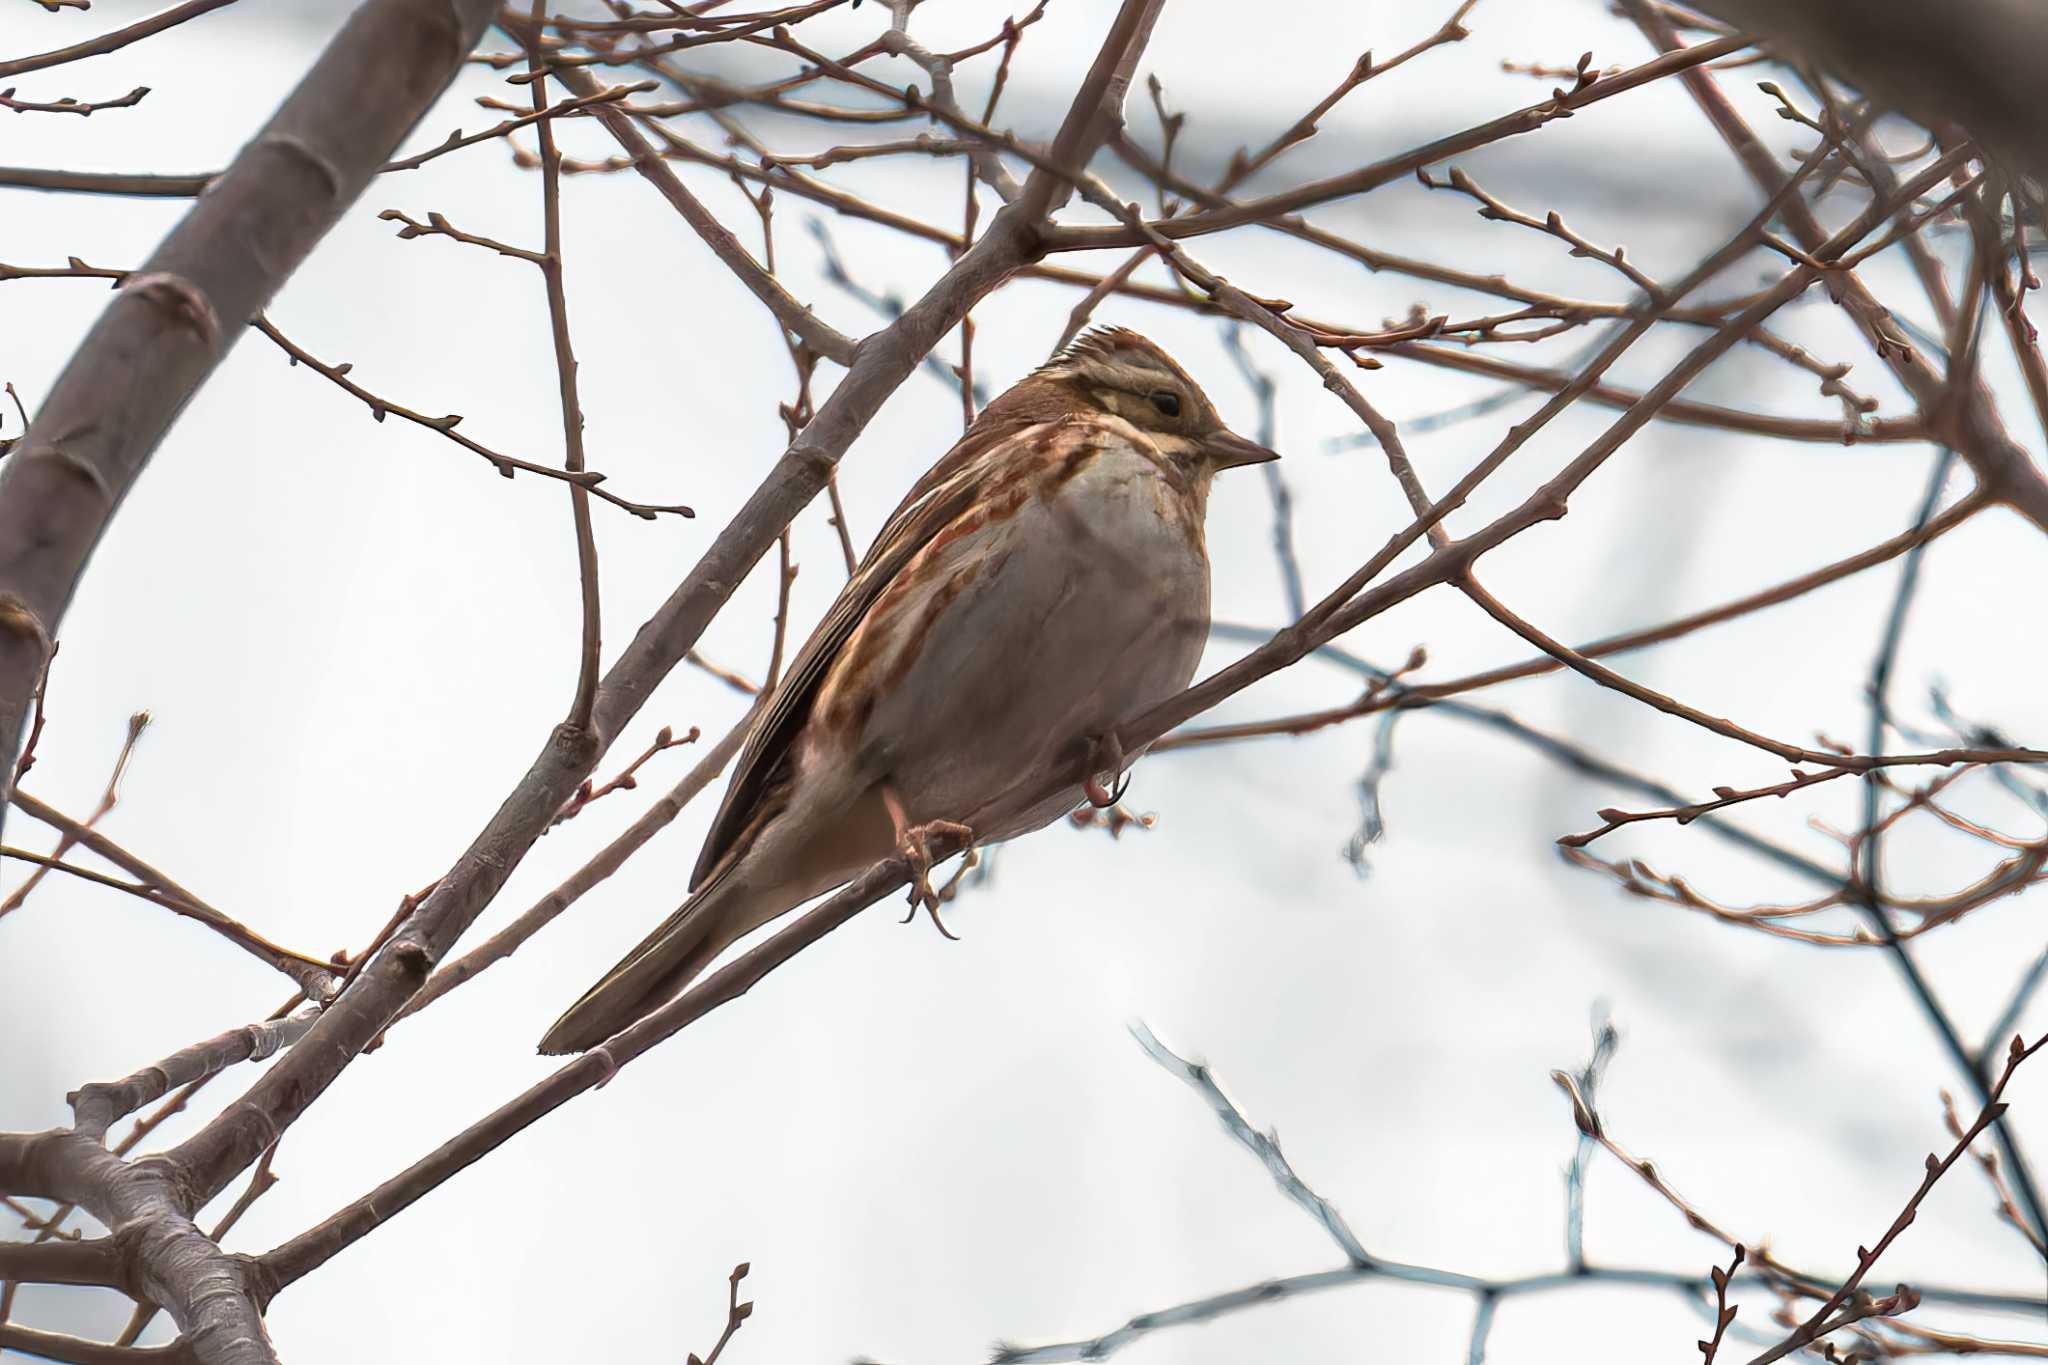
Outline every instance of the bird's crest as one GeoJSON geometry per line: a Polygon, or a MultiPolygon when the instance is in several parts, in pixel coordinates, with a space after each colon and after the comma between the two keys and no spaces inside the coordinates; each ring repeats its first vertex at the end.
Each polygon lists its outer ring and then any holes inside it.
{"type": "Polygon", "coordinates": [[[1123,326],[1103,326],[1089,330],[1058,351],[1034,373],[1056,372],[1069,373],[1081,368],[1089,361],[1133,366],[1183,377],[1181,370],[1158,345],[1140,333],[1123,326]]]}

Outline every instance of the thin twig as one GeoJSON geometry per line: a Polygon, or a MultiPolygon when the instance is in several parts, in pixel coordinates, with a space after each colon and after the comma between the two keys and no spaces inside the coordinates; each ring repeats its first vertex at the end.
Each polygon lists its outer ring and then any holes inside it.
{"type": "Polygon", "coordinates": [[[1923,1179],[1884,1234],[1868,1248],[1859,1246],[1855,1271],[1803,1322],[1779,1344],[1752,1358],[1748,1365],[1767,1365],[1821,1338],[1838,1327],[1865,1316],[1902,1312],[1916,1305],[1919,1299],[1902,1285],[1896,1294],[1859,1313],[1860,1303],[1834,1320],[1828,1316],[1847,1305],[1888,1247],[1915,1220],[1920,1203],[1940,1179],[1969,1148],[1975,1137],[1999,1118],[2008,1107],[1999,1099],[2016,1068],[2035,1052],[2048,1045],[2048,1033],[2029,1046],[2018,1034],[2011,1041],[2003,1070],[1989,1089],[1985,1106],[1945,1156],[1927,1155],[1923,1179]]]}
{"type": "Polygon", "coordinates": [[[303,364],[367,405],[374,420],[381,422],[392,414],[436,432],[487,460],[504,478],[522,472],[564,481],[588,490],[597,497],[641,519],[652,520],[662,513],[694,519],[695,511],[686,505],[653,505],[629,501],[600,487],[605,475],[591,470],[569,471],[514,458],[480,444],[454,428],[465,419],[458,413],[435,417],[402,406],[365,389],[349,378],[353,363],[325,364],[283,335],[267,317],[260,315],[251,324],[285,351],[294,365],[303,364]]]}
{"type": "MultiPolygon", "coordinates": [[[[569,328],[560,204],[560,156],[555,139],[553,122],[542,117],[547,111],[546,66],[537,37],[527,43],[528,71],[541,163],[544,247],[535,260],[545,281],[564,439],[565,471],[572,475],[585,473],[584,418],[579,389],[579,369],[569,328]]],[[[578,730],[590,726],[602,664],[601,608],[598,560],[587,489],[572,482],[570,496],[580,591],[581,638],[574,695],[565,723],[578,730]]],[[[529,18],[536,35],[545,16],[545,0],[533,0],[529,18]]]]}
{"type": "Polygon", "coordinates": [[[67,47],[9,61],[0,61],[0,79],[68,63],[85,58],[115,51],[234,2],[234,0],[184,0],[184,2],[128,26],[67,47]]]}
{"type": "MultiPolygon", "coordinates": [[[[150,711],[144,710],[130,715],[125,736],[109,778],[94,809],[81,823],[86,830],[95,827],[119,802],[119,787],[138,740],[151,721],[150,711]]],[[[39,867],[0,902],[0,918],[18,908],[48,873],[48,867],[39,867]]],[[[39,687],[36,720],[16,774],[17,784],[32,758],[35,741],[42,724],[41,688],[39,687]]],[[[78,841],[68,833],[63,833],[51,856],[61,859],[78,841]]]]}
{"type": "Polygon", "coordinates": [[[68,97],[46,102],[23,100],[14,97],[14,87],[0,89],[0,108],[20,113],[36,112],[49,113],[72,113],[85,116],[104,110],[133,107],[151,92],[148,87],[137,87],[124,96],[100,101],[87,102],[68,97]]]}
{"type": "Polygon", "coordinates": [[[70,874],[135,895],[180,916],[197,921],[295,981],[314,998],[323,998],[333,987],[333,966],[319,959],[281,947],[198,898],[104,835],[17,788],[11,795],[12,803],[34,818],[72,837],[76,844],[87,848],[138,879],[131,883],[25,851],[8,849],[5,855],[55,867],[70,874]]]}

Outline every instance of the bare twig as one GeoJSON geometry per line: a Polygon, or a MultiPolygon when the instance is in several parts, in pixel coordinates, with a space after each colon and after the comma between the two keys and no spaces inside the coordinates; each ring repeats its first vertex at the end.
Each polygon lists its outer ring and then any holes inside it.
{"type": "MultiPolygon", "coordinates": [[[[742,578],[793,518],[824,486],[829,472],[881,403],[974,302],[1005,280],[1036,251],[1043,213],[1062,194],[1046,173],[1034,172],[1019,200],[997,213],[988,230],[901,319],[863,343],[846,376],[767,476],[757,494],[717,538],[652,619],[635,636],[601,683],[589,733],[557,729],[520,783],[435,890],[315,1025],[308,1047],[296,1049],[258,1081],[245,1098],[174,1150],[172,1157],[202,1193],[216,1193],[306,1110],[424,983],[429,969],[472,922],[661,677],[679,661],[742,578]]],[[[1160,0],[1126,0],[1095,63],[1075,98],[1068,122],[1080,131],[1059,140],[1076,159],[1094,150],[1112,119],[1160,0]]],[[[599,1079],[584,1067],[601,1054],[589,1054],[544,1088],[556,1103],[599,1079]]],[[[413,1198],[439,1180],[415,1187],[413,1198]]]]}
{"type": "MultiPolygon", "coordinates": [[[[1980,1166],[1995,1195],[1998,1216],[2017,1230],[2033,1247],[2038,1255],[2048,1256],[2048,1246],[2037,1231],[2029,1225],[2021,1213],[2001,1168],[1998,1156],[1994,1152],[1979,1150],[1973,1146],[1968,1149],[1980,1166]]],[[[1956,1111],[1953,1096],[1945,1089],[1940,1092],[1944,1123],[1951,1135],[1959,1140],[1964,1138],[1965,1130],[1956,1111]]]]}
{"type": "Polygon", "coordinates": [[[87,57],[112,52],[230,4],[235,0],[186,0],[181,3],[128,26],[67,47],[9,61],[0,61],[0,79],[68,63],[87,57]]]}
{"type": "MultiPolygon", "coordinates": [[[[0,632],[0,753],[17,753],[31,691],[87,557],[174,417],[270,296],[306,255],[452,77],[495,6],[479,0],[422,8],[405,0],[368,0],[220,180],[129,279],[53,385],[22,445],[0,466],[0,545],[9,568],[0,578],[7,628],[0,632]],[[120,388],[122,422],[103,421],[111,385],[120,388]],[[375,73],[380,98],[362,98],[366,73],[375,73]]],[[[226,0],[191,0],[115,34],[0,66],[1,77],[116,48],[215,8],[226,0]]],[[[252,1345],[229,1352],[243,1361],[269,1355],[259,1333],[227,1325],[241,1310],[227,1308],[211,1325],[246,1337],[252,1345]]]]}
{"type": "Polygon", "coordinates": [[[731,761],[746,738],[754,712],[749,712],[667,793],[574,874],[496,934],[467,953],[437,970],[392,1022],[407,1018],[515,951],[592,888],[611,875],[683,810],[731,761]]]}
{"type": "Polygon", "coordinates": [[[86,116],[104,110],[133,107],[150,93],[148,87],[137,87],[124,96],[99,101],[87,102],[68,97],[46,102],[31,101],[15,98],[14,87],[0,89],[0,108],[18,112],[70,113],[86,116]]]}
{"type": "Polygon", "coordinates": [[[716,1365],[725,1348],[753,1311],[753,1302],[740,1300],[740,1283],[750,1271],[750,1263],[742,1262],[733,1269],[729,1278],[729,1290],[727,1316],[720,1335],[708,1354],[701,1357],[693,1351],[687,1358],[687,1365],[716,1365]]]}
{"type": "Polygon", "coordinates": [[[1903,1312],[1916,1305],[1919,1297],[1903,1286],[1888,1299],[1869,1304],[1851,1299],[1892,1242],[1914,1221],[1920,1204],[1938,1181],[1969,1148],[1972,1141],[2002,1114],[2007,1106],[1999,1099],[2016,1068],[2035,1052],[2048,1045],[2048,1033],[2029,1046],[2018,1034],[2011,1041],[2004,1068],[1989,1090],[1985,1106],[1945,1156],[1927,1155],[1922,1181],[1883,1235],[1868,1248],[1859,1246],[1855,1271],[1806,1319],[1780,1343],[1752,1358],[1748,1365],[1767,1365],[1862,1317],[1903,1312]],[[1841,1316],[1829,1317],[1840,1308],[1841,1316]]]}
{"type": "MultiPolygon", "coordinates": [[[[129,719],[125,737],[106,785],[93,810],[81,824],[86,828],[94,828],[119,803],[119,787],[137,742],[150,722],[150,713],[145,710],[134,713],[129,719]]],[[[46,875],[48,867],[39,867],[0,902],[0,918],[18,908],[46,875]]],[[[35,744],[43,723],[43,693],[47,685],[47,668],[45,679],[38,689],[35,721],[15,775],[17,784],[33,758],[35,744]]],[[[67,833],[62,834],[52,856],[61,859],[77,842],[67,833]]]]}
{"type": "Polygon", "coordinates": [[[602,88],[592,94],[578,96],[504,120],[490,128],[471,134],[465,134],[459,129],[453,130],[443,142],[412,156],[391,161],[382,166],[380,173],[411,170],[459,149],[504,137],[521,128],[555,119],[579,114],[596,105],[617,102],[635,94],[643,93],[659,88],[652,80],[643,80],[624,85],[602,88]]]}
{"type": "Polygon", "coordinates": [[[649,746],[615,777],[598,786],[587,780],[556,815],[553,824],[558,825],[577,816],[589,804],[619,790],[635,790],[638,786],[637,772],[653,757],[667,749],[695,742],[700,736],[700,730],[694,726],[678,737],[670,726],[663,726],[649,746]]]}
{"type": "MultiPolygon", "coordinates": [[[[547,296],[564,437],[565,468],[570,475],[585,472],[584,417],[580,395],[579,374],[568,321],[560,201],[560,158],[552,121],[542,118],[548,108],[545,74],[546,63],[536,36],[526,44],[533,110],[540,151],[543,209],[544,246],[540,255],[531,257],[542,271],[547,296]]],[[[602,663],[601,612],[598,560],[587,490],[572,483],[570,497],[580,590],[581,635],[576,683],[566,725],[579,730],[590,725],[602,663]]],[[[534,0],[529,18],[536,35],[545,13],[545,0],[534,0]]]]}
{"type": "Polygon", "coordinates": [[[278,945],[206,903],[156,869],[83,822],[72,819],[19,788],[12,793],[12,804],[138,879],[132,884],[43,856],[9,848],[6,855],[48,865],[72,875],[133,894],[176,914],[199,922],[298,983],[312,998],[321,999],[333,988],[333,965],[278,945]]]}
{"type": "Polygon", "coordinates": [[[328,366],[287,338],[267,317],[259,315],[252,324],[287,353],[294,365],[303,364],[367,405],[373,419],[380,422],[392,414],[436,432],[487,460],[506,479],[523,472],[568,482],[645,521],[664,513],[692,518],[696,512],[688,506],[642,504],[627,500],[599,486],[606,476],[590,470],[564,470],[512,457],[477,442],[455,429],[465,419],[457,413],[434,417],[395,403],[362,387],[349,377],[354,367],[349,361],[328,366]]]}
{"type": "MultiPolygon", "coordinates": [[[[851,363],[855,343],[797,301],[760,266],[666,166],[629,116],[610,105],[595,105],[591,111],[625,151],[631,165],[660,192],[736,277],[768,307],[778,323],[802,339],[812,350],[843,365],[851,363]]],[[[598,92],[599,86],[586,72],[562,68],[558,76],[582,98],[598,92]]]]}

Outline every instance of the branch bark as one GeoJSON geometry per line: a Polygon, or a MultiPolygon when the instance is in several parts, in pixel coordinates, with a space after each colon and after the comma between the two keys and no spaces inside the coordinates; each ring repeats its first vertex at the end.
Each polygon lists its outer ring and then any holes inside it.
{"type": "Polygon", "coordinates": [[[2030,0],[1947,0],[1937,6],[1906,0],[1697,0],[1700,8],[1767,37],[1934,129],[1959,124],[2007,163],[2048,182],[2048,126],[2039,108],[2041,72],[2048,67],[2048,10],[2030,0]]]}
{"type": "MultiPolygon", "coordinates": [[[[737,586],[795,516],[825,487],[839,460],[886,400],[976,302],[1040,255],[1045,225],[1026,204],[1053,201],[1060,191],[1037,186],[1052,173],[1039,169],[1027,181],[1026,194],[994,215],[988,231],[901,318],[859,343],[846,376],[693,568],[633,639],[600,685],[590,728],[560,726],[498,811],[434,891],[315,1025],[306,1040],[232,1106],[168,1155],[204,1199],[216,1194],[304,1111],[403,1007],[478,915],[658,684],[689,650],[737,586]]],[[[1120,75],[1125,81],[1163,0],[1126,0],[1102,52],[1073,105],[1089,114],[1090,137],[1074,149],[1078,167],[1108,131],[1096,114],[1120,75]]]]}
{"type": "Polygon", "coordinates": [[[11,769],[34,681],[90,554],[176,416],[268,299],[312,249],[449,83],[496,7],[484,0],[369,0],[348,22],[280,109],[115,297],[69,362],[0,478],[0,750],[11,769]]]}
{"type": "Polygon", "coordinates": [[[71,1365],[184,1365],[192,1358],[181,1346],[123,1347],[10,1324],[0,1324],[0,1350],[10,1350],[71,1365]]]}
{"type": "Polygon", "coordinates": [[[201,923],[293,980],[310,998],[321,999],[331,993],[337,976],[333,966],[278,945],[207,903],[151,865],[89,825],[63,814],[24,790],[16,789],[11,795],[11,804],[135,877],[146,888],[160,894],[148,898],[177,914],[201,923]]]}
{"type": "Polygon", "coordinates": [[[186,0],[186,2],[122,28],[76,44],[27,57],[0,63],[0,79],[49,68],[96,55],[112,52],[234,2],[234,0],[186,0]]]}
{"type": "MultiPolygon", "coordinates": [[[[1974,374],[1961,394],[1950,394],[1950,384],[1912,352],[1872,334],[1877,354],[1926,415],[1942,415],[1954,429],[1941,434],[1969,464],[1986,494],[2011,508],[2048,533],[2048,479],[2005,430],[1989,388],[1974,374]]],[[[1785,179],[1774,158],[1730,102],[1714,74],[1695,63],[1679,76],[1705,115],[1723,137],[1761,191],[1774,195],[1785,179]]],[[[1883,325],[1888,315],[1853,270],[1832,273],[1831,288],[1863,330],[1883,325]]],[[[1637,0],[1626,0],[1626,9],[1667,58],[1707,47],[1686,48],[1665,17],[1637,0]]],[[[1783,216],[1800,246],[1811,253],[1828,237],[1826,230],[1805,202],[1792,198],[1783,205],[1783,216]]]]}

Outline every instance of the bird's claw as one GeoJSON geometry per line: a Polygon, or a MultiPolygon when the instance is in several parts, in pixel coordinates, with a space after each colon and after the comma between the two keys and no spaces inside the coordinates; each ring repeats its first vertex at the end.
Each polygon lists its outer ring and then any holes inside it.
{"type": "Polygon", "coordinates": [[[1098,809],[1107,810],[1117,805],[1128,790],[1131,776],[1124,770],[1124,753],[1121,742],[1114,730],[1091,741],[1087,774],[1084,780],[1084,792],[1090,804],[1098,809]],[[1115,786],[1106,786],[1098,776],[1104,771],[1111,773],[1115,786]]]}
{"type": "Polygon", "coordinates": [[[919,907],[924,908],[940,933],[949,940],[958,941],[959,937],[948,929],[938,912],[943,899],[932,887],[929,876],[933,860],[928,846],[932,836],[951,836],[966,844],[971,843],[974,834],[968,825],[953,821],[936,820],[902,829],[898,835],[897,849],[908,865],[910,873],[910,887],[907,902],[912,909],[902,922],[907,924],[914,918],[919,907]]]}

